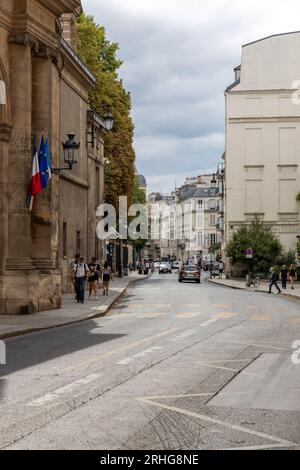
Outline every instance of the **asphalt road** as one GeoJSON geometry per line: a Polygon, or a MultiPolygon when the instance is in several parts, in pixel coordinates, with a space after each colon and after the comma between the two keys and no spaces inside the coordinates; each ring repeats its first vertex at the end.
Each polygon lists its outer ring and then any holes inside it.
{"type": "Polygon", "coordinates": [[[0,449],[157,449],[161,450],[293,448],[300,449],[300,365],[293,347],[295,341],[300,339],[300,303],[274,295],[234,290],[204,282],[200,284],[178,283],[176,274],[154,275],[150,279],[131,286],[106,317],[19,338],[7,342],[7,366],[0,366],[0,449]]]}

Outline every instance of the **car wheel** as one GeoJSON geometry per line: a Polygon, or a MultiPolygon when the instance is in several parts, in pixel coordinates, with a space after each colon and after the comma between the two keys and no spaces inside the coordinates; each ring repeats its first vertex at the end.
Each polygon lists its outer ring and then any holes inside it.
{"type": "Polygon", "coordinates": [[[178,282],[182,283],[182,279],[178,279],[178,282]]]}
{"type": "Polygon", "coordinates": [[[199,284],[200,284],[200,280],[197,280],[196,283],[199,284]]]}

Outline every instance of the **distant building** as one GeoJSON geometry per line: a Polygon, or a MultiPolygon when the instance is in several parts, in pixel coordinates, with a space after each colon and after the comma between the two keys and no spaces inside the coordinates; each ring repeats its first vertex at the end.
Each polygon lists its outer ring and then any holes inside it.
{"type": "Polygon", "coordinates": [[[297,238],[300,233],[299,226],[299,205],[296,201],[296,196],[300,189],[300,116],[299,89],[300,69],[299,55],[300,45],[300,31],[268,37],[243,46],[241,65],[235,69],[235,82],[227,88],[225,95],[226,100],[226,238],[228,243],[237,227],[250,223],[257,217],[271,228],[286,249],[295,251],[297,238]]]}

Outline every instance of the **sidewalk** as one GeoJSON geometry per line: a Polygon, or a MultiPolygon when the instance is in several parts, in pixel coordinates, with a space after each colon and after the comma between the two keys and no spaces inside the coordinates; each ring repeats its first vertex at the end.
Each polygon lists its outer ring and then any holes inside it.
{"type": "MultiPolygon", "coordinates": [[[[254,287],[247,288],[245,284],[245,280],[233,279],[209,279],[209,282],[220,285],[235,289],[245,290],[255,292],[263,292],[267,293],[269,290],[269,283],[265,281],[261,281],[260,287],[256,288],[252,288],[254,287]]],[[[290,286],[288,286],[287,290],[282,292],[281,296],[293,299],[294,300],[300,300],[300,285],[297,283],[294,291],[291,290],[290,286]]],[[[272,288],[273,293],[277,295],[277,291],[275,287],[272,288]]],[[[281,285],[279,281],[279,286],[281,289],[281,285]]]]}
{"type": "MultiPolygon", "coordinates": [[[[139,275],[133,272],[129,277],[114,280],[110,285],[110,291],[108,296],[103,296],[101,291],[99,291],[98,301],[92,300],[86,300],[85,304],[78,304],[75,300],[75,294],[64,294],[62,297],[62,306],[60,309],[36,313],[32,315],[0,315],[0,339],[5,339],[38,331],[50,329],[83,321],[89,319],[100,317],[105,315],[110,308],[126,290],[130,283],[140,281],[138,280],[146,279],[150,276],[139,275]]],[[[88,294],[86,291],[86,298],[88,298],[88,294]]]]}

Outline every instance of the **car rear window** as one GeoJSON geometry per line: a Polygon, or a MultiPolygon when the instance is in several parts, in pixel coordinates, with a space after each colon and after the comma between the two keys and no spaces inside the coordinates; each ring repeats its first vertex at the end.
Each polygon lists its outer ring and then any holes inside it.
{"type": "Polygon", "coordinates": [[[189,272],[194,272],[198,271],[198,268],[191,266],[186,266],[185,268],[184,266],[184,271],[189,272]]]}

